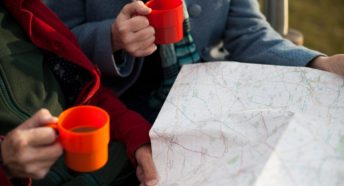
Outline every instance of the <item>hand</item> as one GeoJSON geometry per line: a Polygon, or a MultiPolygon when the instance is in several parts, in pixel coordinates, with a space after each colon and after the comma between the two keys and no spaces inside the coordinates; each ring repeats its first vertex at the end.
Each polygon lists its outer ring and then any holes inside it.
{"type": "Polygon", "coordinates": [[[41,179],[46,175],[49,169],[59,156],[61,156],[63,152],[61,145],[55,142],[56,136],[54,129],[47,127],[40,127],[48,123],[56,122],[57,118],[52,116],[49,111],[45,109],[42,109],[19,126],[7,134],[1,144],[3,161],[9,177],[31,177],[35,179],[41,179]]]}
{"type": "Polygon", "coordinates": [[[151,149],[150,145],[145,145],[141,147],[135,152],[135,156],[138,164],[136,172],[138,178],[140,182],[140,186],[152,186],[157,185],[159,179],[158,176],[152,157],[151,149]]]}
{"type": "Polygon", "coordinates": [[[313,60],[311,61],[309,65],[310,67],[335,73],[340,75],[344,75],[344,54],[338,54],[329,57],[321,56],[317,57],[313,60]]]}
{"type": "Polygon", "coordinates": [[[151,9],[146,6],[142,1],[135,1],[131,3],[126,5],[125,5],[115,20],[112,25],[112,48],[114,52],[118,50],[122,49],[126,51],[130,54],[136,57],[143,57],[152,54],[158,47],[154,44],[155,38],[155,31],[153,27],[149,25],[149,22],[146,16],[151,12],[151,9]]]}

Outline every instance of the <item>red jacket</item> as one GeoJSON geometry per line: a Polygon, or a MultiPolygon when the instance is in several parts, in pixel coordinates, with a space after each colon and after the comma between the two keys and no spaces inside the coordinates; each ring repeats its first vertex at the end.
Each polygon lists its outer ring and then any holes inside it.
{"type": "MultiPolygon", "coordinates": [[[[12,15],[16,18],[33,43],[41,49],[49,51],[58,55],[73,63],[74,63],[87,70],[93,78],[83,89],[76,102],[76,104],[89,104],[96,105],[103,108],[109,113],[111,118],[110,121],[111,125],[110,129],[111,133],[111,139],[121,141],[126,144],[128,154],[130,159],[135,162],[134,152],[137,148],[146,143],[149,143],[149,134],[150,124],[139,115],[133,111],[129,110],[119,101],[111,90],[104,87],[100,84],[100,75],[97,69],[81,51],[76,39],[74,36],[64,24],[39,0],[3,0],[4,4],[12,15]]],[[[11,185],[7,178],[0,168],[0,180],[1,186],[11,185]]]]}

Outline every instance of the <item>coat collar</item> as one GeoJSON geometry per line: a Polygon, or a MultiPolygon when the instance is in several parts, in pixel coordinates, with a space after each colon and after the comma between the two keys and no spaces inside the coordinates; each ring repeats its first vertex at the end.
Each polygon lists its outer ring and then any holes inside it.
{"type": "Polygon", "coordinates": [[[51,52],[64,58],[69,61],[78,65],[87,70],[93,77],[93,82],[88,86],[88,89],[82,99],[77,101],[83,103],[90,99],[100,87],[100,76],[99,71],[89,60],[83,53],[80,48],[75,37],[66,26],[62,23],[58,17],[39,0],[3,0],[4,5],[6,6],[8,10],[15,18],[22,27],[34,44],[40,48],[51,52]]]}

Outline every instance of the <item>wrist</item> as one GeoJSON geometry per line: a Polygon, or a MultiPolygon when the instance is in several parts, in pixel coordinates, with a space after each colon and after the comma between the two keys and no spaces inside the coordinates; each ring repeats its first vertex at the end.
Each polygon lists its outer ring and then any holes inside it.
{"type": "Polygon", "coordinates": [[[312,60],[310,62],[307,66],[309,66],[309,67],[321,70],[327,71],[331,71],[331,70],[327,62],[327,57],[323,56],[318,56],[316,57],[312,60]]]}
{"type": "Polygon", "coordinates": [[[111,26],[111,41],[112,51],[115,52],[119,51],[122,48],[118,45],[118,41],[116,37],[119,34],[115,34],[117,33],[116,30],[116,22],[113,22],[111,26]]]}
{"type": "Polygon", "coordinates": [[[117,46],[119,45],[116,45],[116,40],[114,39],[113,38],[111,42],[112,48],[112,50],[114,53],[120,51],[121,48],[117,46]]]}

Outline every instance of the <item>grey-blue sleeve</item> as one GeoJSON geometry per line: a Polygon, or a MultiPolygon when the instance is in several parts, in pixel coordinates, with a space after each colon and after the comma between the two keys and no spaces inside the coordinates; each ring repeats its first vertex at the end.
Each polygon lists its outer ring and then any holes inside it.
{"type": "Polygon", "coordinates": [[[317,56],[324,55],[319,52],[308,49],[302,46],[297,46],[288,40],[282,38],[269,24],[259,10],[259,5],[257,0],[232,0],[227,21],[227,29],[225,33],[224,47],[229,51],[231,60],[242,61],[247,62],[269,64],[293,66],[304,66],[317,56]]]}
{"type": "Polygon", "coordinates": [[[69,28],[70,28],[77,38],[80,45],[85,54],[96,64],[104,75],[109,76],[126,77],[130,75],[133,69],[135,58],[123,52],[123,57],[119,67],[116,63],[113,55],[111,41],[111,26],[114,19],[107,19],[96,21],[88,21],[87,19],[86,4],[85,0],[44,0],[48,7],[52,9],[69,28]]]}

